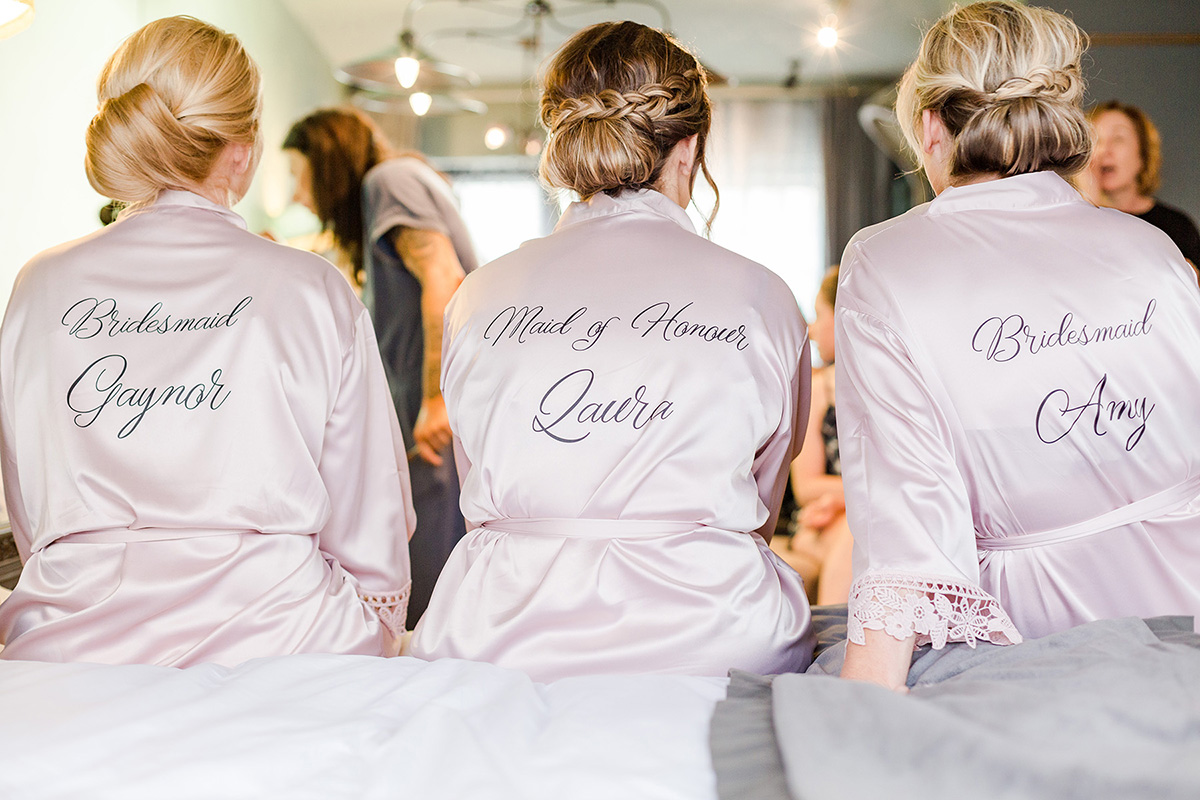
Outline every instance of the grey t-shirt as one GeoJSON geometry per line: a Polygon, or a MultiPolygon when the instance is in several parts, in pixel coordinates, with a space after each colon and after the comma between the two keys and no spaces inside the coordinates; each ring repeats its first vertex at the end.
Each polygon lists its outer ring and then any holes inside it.
{"type": "Polygon", "coordinates": [[[422,371],[424,347],[420,304],[421,286],[405,266],[393,243],[395,231],[403,227],[440,232],[450,239],[464,270],[468,273],[477,267],[477,260],[466,228],[449,185],[435,170],[418,158],[400,157],[379,163],[367,173],[363,183],[364,265],[366,274],[363,299],[372,316],[381,354],[406,446],[413,447],[412,429],[422,400],[422,371]]]}

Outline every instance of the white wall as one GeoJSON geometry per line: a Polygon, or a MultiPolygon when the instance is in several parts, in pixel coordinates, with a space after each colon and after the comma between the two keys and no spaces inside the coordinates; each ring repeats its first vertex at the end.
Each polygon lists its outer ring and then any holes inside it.
{"type": "Polygon", "coordinates": [[[98,211],[107,202],[89,186],[83,168],[85,130],[96,109],[95,80],[106,59],[124,38],[151,19],[176,14],[190,14],[238,35],[262,69],[265,87],[263,162],[249,194],[237,208],[254,230],[277,227],[277,217],[286,210],[291,190],[279,145],[292,121],[315,107],[338,102],[342,96],[326,62],[301,27],[276,0],[42,0],[31,27],[11,39],[0,41],[0,214],[0,306],[6,305],[11,283],[24,262],[43,249],[90,232],[99,226],[98,211]]]}

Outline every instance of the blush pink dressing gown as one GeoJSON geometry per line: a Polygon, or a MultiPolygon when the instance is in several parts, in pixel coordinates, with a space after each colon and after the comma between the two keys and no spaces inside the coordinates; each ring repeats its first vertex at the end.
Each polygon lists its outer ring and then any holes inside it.
{"type": "Polygon", "coordinates": [[[809,612],[800,576],[776,558],[756,531],[773,529],[791,460],[801,443],[807,417],[810,375],[805,325],[787,284],[766,269],[696,236],[683,209],[662,194],[646,190],[572,204],[551,236],[532,242],[468,276],[447,310],[442,385],[456,439],[463,508],[469,530],[444,569],[428,610],[415,630],[410,652],[422,658],[459,657],[523,669],[539,681],[590,673],[676,673],[723,676],[733,667],[765,673],[802,669],[810,659],[809,612]]]}
{"type": "Polygon", "coordinates": [[[251,235],[238,215],[193,194],[166,190],[158,201],[85,238],[43,253],[24,268],[15,285],[0,337],[0,427],[7,506],[25,566],[15,593],[0,606],[5,659],[184,665],[206,662],[235,664],[254,657],[303,652],[394,654],[403,624],[409,578],[407,539],[414,525],[404,452],[368,315],[343,278],[323,259],[251,235]]]}
{"type": "Polygon", "coordinates": [[[855,580],[850,599],[850,639],[862,643],[864,627],[940,646],[948,641],[1008,643],[1046,635],[1097,618],[1200,613],[1200,296],[1195,273],[1164,233],[1131,216],[1090,205],[1056,173],[1043,172],[948,189],[930,203],[858,234],[845,251],[836,311],[838,424],[849,521],[855,536],[855,580]]]}

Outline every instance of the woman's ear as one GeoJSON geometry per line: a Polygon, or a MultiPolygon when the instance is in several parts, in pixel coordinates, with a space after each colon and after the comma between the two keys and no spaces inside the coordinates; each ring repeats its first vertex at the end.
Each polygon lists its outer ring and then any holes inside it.
{"type": "Polygon", "coordinates": [[[229,143],[227,146],[229,163],[234,173],[240,176],[250,169],[254,161],[255,149],[252,145],[241,143],[229,143]]]}
{"type": "Polygon", "coordinates": [[[944,144],[949,137],[948,132],[939,115],[931,109],[923,109],[922,114],[922,132],[921,143],[923,152],[930,155],[937,146],[944,144]]]}
{"type": "Polygon", "coordinates": [[[698,134],[693,134],[679,142],[676,146],[675,156],[679,159],[680,174],[685,177],[689,185],[695,173],[698,147],[698,134]]]}

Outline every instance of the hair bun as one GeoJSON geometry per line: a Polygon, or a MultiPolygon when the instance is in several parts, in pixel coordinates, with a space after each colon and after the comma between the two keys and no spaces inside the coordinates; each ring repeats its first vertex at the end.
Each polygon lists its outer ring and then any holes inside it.
{"type": "Polygon", "coordinates": [[[195,18],[181,16],[152,21],[129,37],[107,61],[98,81],[99,110],[88,126],[86,168],[89,181],[100,194],[134,205],[150,202],[163,188],[196,189],[208,180],[219,152],[230,142],[252,144],[257,140],[261,100],[259,71],[237,38],[195,18]]]}
{"type": "Polygon", "coordinates": [[[104,100],[87,130],[88,174],[93,186],[103,195],[132,204],[148,202],[164,187],[182,188],[205,181],[216,152],[223,144],[222,140],[210,132],[181,122],[153,86],[142,81],[120,95],[104,100]]]}
{"type": "Polygon", "coordinates": [[[953,9],[936,22],[923,38],[917,58],[905,74],[898,91],[897,114],[905,137],[916,152],[921,152],[919,133],[923,111],[934,110],[953,137],[954,149],[949,166],[950,178],[986,174],[1005,176],[1050,169],[1069,176],[1087,163],[1092,146],[1090,132],[1080,105],[1084,89],[1081,66],[1085,37],[1070,19],[1054,11],[1007,0],[984,0],[953,9]]]}

